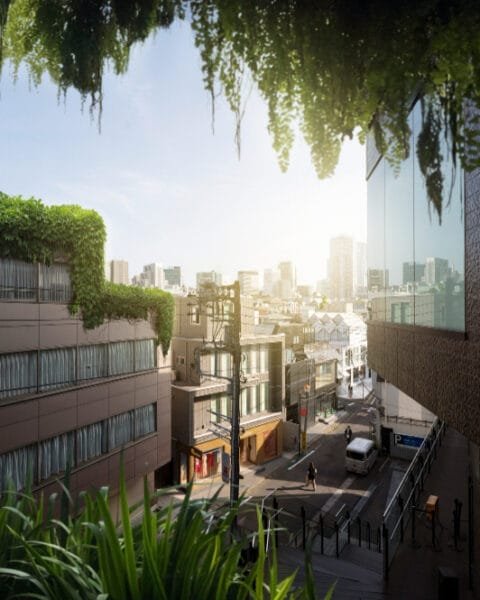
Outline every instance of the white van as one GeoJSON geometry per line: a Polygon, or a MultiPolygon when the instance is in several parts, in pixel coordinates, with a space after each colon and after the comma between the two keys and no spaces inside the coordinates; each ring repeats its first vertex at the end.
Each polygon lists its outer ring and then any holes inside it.
{"type": "Polygon", "coordinates": [[[349,471],[361,474],[367,474],[377,459],[377,452],[373,440],[358,437],[352,440],[346,447],[346,455],[345,460],[346,470],[349,471]]]}

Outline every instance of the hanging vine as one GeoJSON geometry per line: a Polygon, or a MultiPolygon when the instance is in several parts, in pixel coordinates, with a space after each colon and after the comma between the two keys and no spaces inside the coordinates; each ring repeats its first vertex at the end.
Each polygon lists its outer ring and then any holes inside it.
{"type": "Polygon", "coordinates": [[[69,308],[72,315],[80,313],[85,329],[92,329],[102,324],[105,319],[150,319],[157,336],[157,343],[161,344],[164,355],[168,351],[173,327],[174,304],[172,295],[161,290],[149,290],[105,283],[104,273],[104,247],[106,236],[103,220],[94,210],[87,210],[75,205],[45,206],[40,200],[12,197],[0,192],[0,258],[13,258],[27,262],[38,262],[49,264],[59,257],[69,265],[73,293],[69,308]]]}
{"type": "Polygon", "coordinates": [[[424,112],[424,125],[415,150],[421,162],[430,201],[440,216],[444,200],[443,177],[435,166],[441,159],[439,132],[443,127],[451,138],[450,151],[455,162],[458,157],[465,170],[480,166],[480,146],[477,138],[478,118],[464,110],[465,105],[480,108],[480,4],[472,0],[402,0],[394,3],[383,0],[319,0],[313,3],[300,0],[134,0],[128,2],[79,0],[75,3],[49,0],[0,0],[0,53],[12,66],[15,77],[21,64],[26,66],[35,85],[47,72],[63,93],[73,86],[85,98],[90,97],[91,109],[101,111],[103,73],[110,65],[117,74],[126,71],[131,47],[162,27],[168,27],[177,19],[189,19],[201,58],[204,83],[213,100],[222,91],[237,120],[235,135],[238,144],[245,99],[245,81],[253,81],[268,107],[268,126],[281,170],[287,169],[297,123],[310,148],[313,166],[321,179],[334,173],[343,140],[355,136],[363,143],[372,126],[379,149],[391,164],[397,167],[409,152],[408,111],[415,96],[422,95],[434,108],[424,112]]]}

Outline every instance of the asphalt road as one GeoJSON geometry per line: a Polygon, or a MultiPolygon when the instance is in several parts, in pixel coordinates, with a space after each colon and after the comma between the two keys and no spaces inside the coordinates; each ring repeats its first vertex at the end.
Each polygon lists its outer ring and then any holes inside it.
{"type": "Polygon", "coordinates": [[[378,458],[374,467],[367,476],[353,474],[346,471],[344,454],[346,445],[344,430],[349,423],[355,437],[368,437],[372,415],[370,406],[362,400],[346,401],[345,410],[338,414],[339,419],[328,428],[329,430],[314,441],[309,447],[305,457],[297,457],[288,464],[282,465],[248,491],[252,502],[272,508],[275,498],[282,517],[282,525],[293,531],[301,525],[301,512],[303,507],[307,520],[317,520],[321,512],[332,524],[336,514],[346,510],[364,520],[367,516],[372,527],[379,527],[390,484],[390,460],[382,457],[378,458]],[[318,471],[316,491],[305,486],[305,478],[309,461],[313,461],[318,471]]]}

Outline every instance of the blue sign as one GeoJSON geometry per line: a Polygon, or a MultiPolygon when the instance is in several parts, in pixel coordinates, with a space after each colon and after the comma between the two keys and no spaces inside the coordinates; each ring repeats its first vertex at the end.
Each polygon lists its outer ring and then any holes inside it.
{"type": "Polygon", "coordinates": [[[394,436],[395,445],[401,445],[411,447],[417,447],[417,448],[421,446],[425,438],[395,433],[394,436]]]}

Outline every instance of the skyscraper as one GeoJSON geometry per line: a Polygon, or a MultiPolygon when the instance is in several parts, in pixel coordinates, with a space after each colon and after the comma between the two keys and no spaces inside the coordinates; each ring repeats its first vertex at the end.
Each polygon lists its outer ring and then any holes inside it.
{"type": "Polygon", "coordinates": [[[259,275],[258,271],[252,270],[243,270],[238,272],[238,278],[240,286],[240,290],[242,294],[248,295],[259,291],[259,275]]]}
{"type": "Polygon", "coordinates": [[[353,285],[354,281],[353,258],[353,249],[354,245],[352,237],[347,236],[338,236],[330,240],[330,255],[328,263],[328,273],[330,284],[330,296],[332,300],[351,300],[354,294],[353,285]]]}
{"type": "Polygon", "coordinates": [[[181,266],[171,266],[173,267],[168,267],[164,269],[164,277],[165,283],[171,286],[181,286],[181,266]]]}
{"type": "Polygon", "coordinates": [[[278,269],[280,274],[279,287],[280,292],[280,296],[285,299],[291,298],[294,294],[296,287],[296,275],[295,268],[292,262],[289,261],[279,262],[278,269]]]}
{"type": "Polygon", "coordinates": [[[207,272],[200,272],[196,274],[196,283],[198,288],[205,284],[212,283],[216,285],[222,285],[222,274],[212,270],[207,272]]]}
{"type": "Polygon", "coordinates": [[[354,241],[354,260],[353,279],[354,277],[353,285],[354,293],[358,296],[366,293],[367,287],[367,246],[366,242],[362,242],[354,241]]]}
{"type": "Polygon", "coordinates": [[[110,282],[119,284],[123,284],[127,285],[131,282],[129,281],[128,268],[128,261],[124,260],[111,260],[109,263],[109,274],[108,278],[110,282]]]}
{"type": "Polygon", "coordinates": [[[144,265],[143,270],[144,278],[147,283],[146,287],[151,287],[160,288],[160,289],[164,287],[164,275],[162,265],[159,263],[152,263],[147,265],[144,265]]]}

